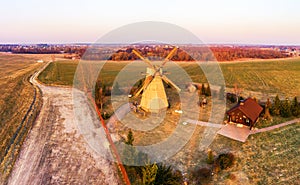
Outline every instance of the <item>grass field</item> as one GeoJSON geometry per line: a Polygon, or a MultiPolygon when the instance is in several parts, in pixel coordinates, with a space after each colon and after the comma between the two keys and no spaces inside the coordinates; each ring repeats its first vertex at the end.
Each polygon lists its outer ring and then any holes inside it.
{"type": "Polygon", "coordinates": [[[229,184],[237,184],[236,179],[245,179],[239,184],[300,184],[300,169],[299,165],[300,157],[299,153],[300,141],[300,123],[291,125],[268,132],[251,135],[245,143],[241,143],[222,136],[218,135],[210,148],[217,153],[220,153],[226,151],[231,151],[238,157],[233,167],[220,173],[219,175],[213,177],[214,185],[218,182],[226,182],[229,184]]]}
{"type": "MultiPolygon", "coordinates": [[[[242,95],[247,96],[257,96],[260,98],[269,96],[273,96],[278,93],[281,97],[281,98],[299,96],[300,92],[300,59],[295,60],[288,60],[284,61],[279,60],[273,61],[228,63],[220,63],[220,66],[223,73],[226,84],[227,91],[232,91],[234,84],[238,84],[238,87],[243,89],[242,95]]],[[[69,61],[58,61],[60,62],[51,63],[39,77],[40,81],[46,84],[66,85],[70,86],[73,82],[74,73],[79,62],[69,61]]],[[[108,62],[103,67],[100,77],[103,81],[109,85],[112,84],[115,77],[122,68],[129,64],[128,62],[108,62]]],[[[207,81],[202,71],[197,64],[188,63],[184,62],[185,63],[178,63],[189,75],[193,81],[202,83],[207,81]]],[[[141,72],[145,72],[145,65],[138,65],[135,69],[141,72]]],[[[167,66],[166,65],[166,70],[171,72],[170,76],[175,76],[172,72],[172,68],[167,66]]]]}
{"type": "MultiPolygon", "coordinates": [[[[29,116],[26,120],[24,117],[33,100],[35,89],[29,82],[28,80],[30,76],[36,69],[42,65],[37,63],[36,60],[42,56],[30,55],[22,55],[2,54],[1,52],[0,57],[0,121],[0,142],[1,146],[0,151],[1,166],[0,164],[1,175],[0,182],[6,180],[14,164],[23,141],[27,134],[33,121],[35,115],[38,110],[29,113],[34,116],[29,116]]],[[[39,94],[37,94],[35,108],[40,103],[39,99],[41,98],[39,94]]]]}
{"type": "MultiPolygon", "coordinates": [[[[236,160],[233,167],[214,175],[208,184],[299,184],[300,170],[297,161],[299,161],[299,140],[300,122],[272,131],[249,136],[248,140],[244,143],[239,142],[217,135],[210,147],[216,155],[221,153],[230,151],[236,155],[236,160]]],[[[231,91],[236,82],[243,90],[243,96],[269,97],[279,94],[282,98],[300,96],[300,59],[296,60],[286,60],[245,62],[233,63],[220,63],[226,83],[226,91],[231,91]]],[[[203,136],[204,128],[200,126],[197,126],[194,134],[184,148],[167,162],[187,172],[197,166],[206,166],[206,151],[200,150],[199,146],[203,136]]],[[[51,64],[40,76],[39,80],[46,84],[63,85],[72,85],[75,70],[79,62],[69,61],[60,61],[51,64]]],[[[165,123],[150,132],[144,132],[134,131],[135,139],[135,144],[142,145],[147,145],[163,140],[173,132],[176,120],[176,115],[167,118],[165,123]]],[[[103,67],[103,72],[99,75],[99,79],[111,86],[115,77],[121,69],[125,69],[129,62],[108,62],[103,67]]],[[[196,64],[190,63],[178,63],[190,76],[196,82],[207,82],[201,70],[196,64]]],[[[125,136],[127,132],[127,128],[121,125],[118,129],[121,135],[125,136]]],[[[144,72],[146,66],[142,65],[138,65],[132,69],[144,72]]],[[[166,65],[166,70],[171,72],[171,75],[177,75],[177,73],[172,73],[172,68],[166,65]]],[[[275,123],[285,121],[285,119],[274,118],[275,123]]],[[[125,117],[123,121],[127,119],[131,120],[131,116],[125,117]]],[[[207,115],[201,119],[208,120],[207,115]]],[[[259,127],[264,127],[267,125],[259,125],[259,127]]],[[[210,105],[204,110],[209,109],[210,105]]]]}

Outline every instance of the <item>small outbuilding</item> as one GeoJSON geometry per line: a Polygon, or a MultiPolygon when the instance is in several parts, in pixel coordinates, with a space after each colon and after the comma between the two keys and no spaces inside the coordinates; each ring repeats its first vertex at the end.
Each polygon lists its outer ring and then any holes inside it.
{"type": "Polygon", "coordinates": [[[250,127],[250,129],[254,126],[259,117],[260,113],[264,110],[263,109],[255,100],[251,98],[247,98],[236,105],[226,112],[226,113],[228,116],[228,122],[232,122],[242,124],[250,127]]]}
{"type": "Polygon", "coordinates": [[[196,91],[198,89],[195,87],[196,86],[191,83],[190,82],[187,86],[187,88],[188,92],[192,93],[196,91]]]}

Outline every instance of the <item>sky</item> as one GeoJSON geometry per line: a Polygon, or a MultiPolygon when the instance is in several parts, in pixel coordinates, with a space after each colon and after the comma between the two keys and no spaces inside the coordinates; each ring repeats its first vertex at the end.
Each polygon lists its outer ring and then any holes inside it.
{"type": "Polygon", "coordinates": [[[300,45],[300,0],[183,0],[109,0],[105,1],[101,0],[12,0],[0,0],[0,43],[92,43],[110,31],[125,25],[142,21],[160,21],[175,24],[192,32],[201,40],[205,43],[227,44],[257,44],[300,45]]]}

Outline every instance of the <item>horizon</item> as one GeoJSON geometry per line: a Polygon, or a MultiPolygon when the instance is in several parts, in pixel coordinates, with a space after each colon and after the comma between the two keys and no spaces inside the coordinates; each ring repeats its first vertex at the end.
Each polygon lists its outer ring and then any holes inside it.
{"type": "Polygon", "coordinates": [[[0,8],[0,16],[6,19],[0,19],[0,24],[4,25],[0,31],[0,43],[11,44],[34,44],[43,43],[54,44],[77,43],[93,43],[104,35],[115,29],[128,24],[144,21],[158,21],[171,23],[187,29],[193,33],[206,44],[218,44],[223,45],[227,44],[244,45],[299,45],[300,41],[299,33],[300,31],[300,16],[297,7],[300,7],[300,2],[296,0],[289,0],[285,1],[277,0],[272,1],[270,0],[261,1],[257,0],[249,1],[243,1],[231,0],[223,1],[217,0],[209,1],[202,1],[190,0],[183,2],[178,0],[171,2],[161,2],[157,0],[145,3],[135,0],[129,1],[98,1],[92,0],[86,3],[79,0],[72,1],[68,0],[62,2],[57,0],[40,2],[36,0],[21,1],[17,0],[14,1],[4,2],[0,8]]]}
{"type": "MultiPolygon", "coordinates": [[[[130,45],[130,43],[101,43],[83,42],[75,42],[57,43],[37,42],[35,43],[0,43],[0,45],[18,45],[22,46],[41,45],[45,44],[48,45],[100,45],[107,46],[112,45],[110,46],[117,45],[130,45]]],[[[227,46],[225,45],[232,46],[251,46],[255,47],[256,46],[261,47],[265,46],[270,47],[274,46],[275,47],[285,46],[292,47],[300,47],[300,44],[261,44],[235,43],[204,43],[200,44],[194,43],[185,43],[187,44],[178,43],[180,44],[172,43],[172,45],[197,45],[216,46],[227,46]]],[[[160,43],[146,43],[140,42],[142,43],[138,43],[138,45],[148,44],[149,45],[153,45],[162,44],[160,43]]]]}

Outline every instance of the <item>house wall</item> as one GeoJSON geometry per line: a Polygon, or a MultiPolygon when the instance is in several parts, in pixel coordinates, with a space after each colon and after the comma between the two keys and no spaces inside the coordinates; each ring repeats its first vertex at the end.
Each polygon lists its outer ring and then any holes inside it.
{"type": "Polygon", "coordinates": [[[237,110],[235,111],[234,111],[230,113],[229,113],[228,117],[229,115],[229,120],[227,121],[229,121],[242,124],[249,126],[251,126],[251,124],[252,124],[250,119],[244,114],[241,111],[237,110]]]}

